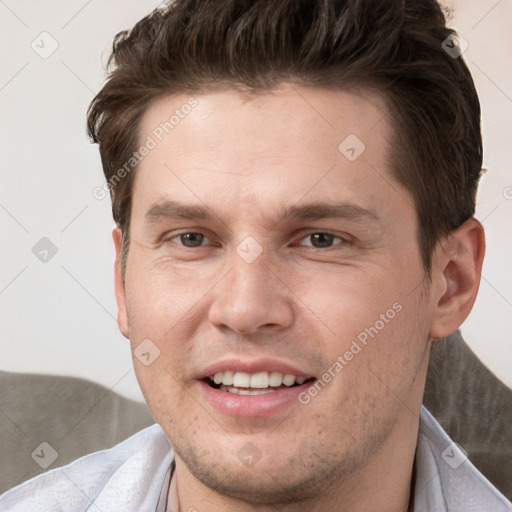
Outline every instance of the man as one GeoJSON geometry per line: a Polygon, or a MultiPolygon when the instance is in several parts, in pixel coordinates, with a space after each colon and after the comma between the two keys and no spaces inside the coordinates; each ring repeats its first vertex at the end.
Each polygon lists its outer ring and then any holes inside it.
{"type": "Polygon", "coordinates": [[[95,453],[13,489],[0,500],[1,510],[246,511],[506,511],[512,505],[477,471],[421,404],[432,341],[454,332],[469,314],[477,293],[485,245],[482,225],[472,217],[482,160],[479,101],[463,59],[443,50],[443,43],[456,44],[436,1],[256,1],[246,2],[178,0],[154,12],[115,40],[110,78],[91,104],[88,120],[91,137],[98,143],[117,226],[112,234],[116,250],[115,283],[120,331],[131,341],[138,380],[156,424],[108,451],[95,453]]]}

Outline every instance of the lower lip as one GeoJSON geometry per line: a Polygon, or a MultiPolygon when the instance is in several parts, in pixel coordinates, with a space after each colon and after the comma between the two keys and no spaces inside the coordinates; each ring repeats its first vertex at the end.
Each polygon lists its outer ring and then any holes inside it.
{"type": "Polygon", "coordinates": [[[300,403],[298,399],[299,395],[313,384],[312,380],[299,386],[284,388],[269,393],[258,395],[241,395],[223,391],[213,388],[203,381],[198,381],[199,386],[201,391],[212,406],[224,414],[241,417],[252,417],[265,416],[282,410],[295,403],[300,403]]]}

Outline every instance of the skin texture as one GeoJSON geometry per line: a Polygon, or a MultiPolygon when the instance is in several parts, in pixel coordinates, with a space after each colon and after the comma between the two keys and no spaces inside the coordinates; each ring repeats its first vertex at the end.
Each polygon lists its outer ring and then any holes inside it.
{"type": "MultiPolygon", "coordinates": [[[[426,278],[416,237],[417,221],[412,196],[390,175],[387,146],[391,133],[385,101],[376,94],[321,90],[283,84],[277,89],[249,100],[230,90],[195,95],[197,106],[173,128],[139,164],[134,184],[129,253],[124,277],[119,264],[121,233],[117,227],[113,234],[118,257],[115,268],[119,326],[134,349],[147,338],[161,351],[159,357],[147,367],[134,357],[137,378],[153,416],[162,427],[177,453],[177,482],[181,510],[301,510],[388,511],[407,510],[420,410],[431,340],[452,333],[469,314],[477,292],[484,249],[483,227],[474,219],[467,222],[436,249],[431,282],[426,278]],[[207,366],[228,356],[245,360],[263,357],[287,363],[318,379],[348,350],[359,334],[380,320],[395,303],[401,308],[308,404],[295,403],[267,416],[243,418],[220,413],[204,398],[197,380],[207,366]],[[281,219],[284,208],[315,203],[344,202],[371,211],[372,215],[313,219],[281,219]],[[208,209],[213,219],[145,218],[150,207],[171,200],[208,209]],[[352,162],[337,147],[350,134],[356,134],[366,149],[352,162]],[[250,264],[236,250],[247,237],[253,237],[263,252],[250,264]],[[249,468],[238,454],[250,442],[261,458],[249,468]],[[199,233],[197,247],[186,247],[183,233],[199,233]]],[[[148,107],[139,128],[141,145],[155,128],[191,98],[181,95],[161,99],[148,107]]]]}

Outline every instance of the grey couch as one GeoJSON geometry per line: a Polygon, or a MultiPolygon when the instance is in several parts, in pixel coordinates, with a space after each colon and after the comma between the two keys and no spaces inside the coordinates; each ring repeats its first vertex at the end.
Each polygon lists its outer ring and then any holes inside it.
{"type": "Polygon", "coordinates": [[[83,379],[46,375],[10,373],[0,371],[0,493],[47,470],[64,465],[83,455],[113,446],[138,431],[155,423],[146,405],[125,398],[95,383],[83,379]]]}

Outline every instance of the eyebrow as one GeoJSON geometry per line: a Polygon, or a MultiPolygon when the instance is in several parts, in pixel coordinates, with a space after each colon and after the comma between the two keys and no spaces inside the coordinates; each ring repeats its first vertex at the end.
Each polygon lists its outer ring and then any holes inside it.
{"type": "Polygon", "coordinates": [[[148,209],[145,215],[145,219],[150,222],[156,222],[163,218],[170,219],[204,220],[213,221],[215,218],[213,214],[207,209],[203,207],[188,205],[175,201],[163,201],[154,204],[148,209]]]}
{"type": "MultiPolygon", "coordinates": [[[[380,219],[374,209],[367,209],[349,202],[338,202],[334,203],[320,202],[314,202],[303,205],[293,205],[285,208],[277,215],[272,217],[276,225],[279,221],[336,219],[340,219],[354,221],[368,221],[375,222],[380,219]]],[[[147,211],[144,218],[150,223],[165,219],[205,220],[206,221],[214,222],[217,218],[210,210],[202,206],[188,205],[177,201],[169,200],[154,203],[147,211]]]]}

